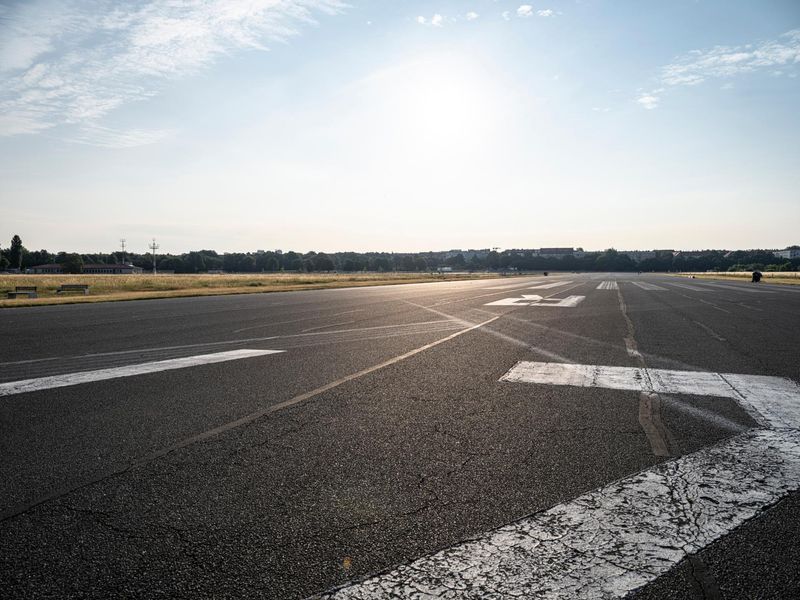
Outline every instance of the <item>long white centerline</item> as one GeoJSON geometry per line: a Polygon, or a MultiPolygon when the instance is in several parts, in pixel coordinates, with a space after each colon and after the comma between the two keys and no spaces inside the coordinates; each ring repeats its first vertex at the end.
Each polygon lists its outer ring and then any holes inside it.
{"type": "Polygon", "coordinates": [[[0,397],[36,391],[77,385],[94,382],[178,369],[261,356],[283,352],[283,350],[238,349],[230,351],[136,364],[97,370],[78,372],[45,377],[0,383],[0,397]]]}
{"type": "Polygon", "coordinates": [[[413,322],[412,323],[344,329],[340,330],[268,336],[180,345],[148,348],[142,348],[127,350],[64,356],[58,356],[7,362],[1,362],[0,366],[19,365],[53,361],[61,361],[69,359],[85,359],[99,357],[105,357],[157,352],[195,348],[206,348],[215,346],[241,344],[310,336],[323,336],[342,333],[349,333],[398,328],[424,326],[442,324],[448,322],[447,320],[439,320],[435,321],[413,322]]]}
{"type": "Polygon", "coordinates": [[[472,324],[449,335],[379,363],[283,401],[260,409],[247,415],[184,439],[139,458],[122,467],[98,473],[87,479],[73,484],[67,487],[53,491],[28,503],[10,508],[0,513],[0,521],[13,517],[41,504],[60,497],[81,488],[98,482],[111,476],[123,473],[134,467],[146,464],[183,448],[253,422],[267,415],[295,406],[299,405],[339,386],[384,368],[398,363],[467,333],[478,330],[500,318],[498,315],[476,324],[472,324]]]}

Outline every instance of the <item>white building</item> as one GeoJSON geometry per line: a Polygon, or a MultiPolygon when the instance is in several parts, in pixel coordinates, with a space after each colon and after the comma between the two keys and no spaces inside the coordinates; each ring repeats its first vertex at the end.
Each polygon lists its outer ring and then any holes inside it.
{"type": "Polygon", "coordinates": [[[782,250],[772,252],[777,257],[787,259],[791,259],[800,258],[800,248],[796,247],[792,247],[794,248],[789,248],[782,250]]]}

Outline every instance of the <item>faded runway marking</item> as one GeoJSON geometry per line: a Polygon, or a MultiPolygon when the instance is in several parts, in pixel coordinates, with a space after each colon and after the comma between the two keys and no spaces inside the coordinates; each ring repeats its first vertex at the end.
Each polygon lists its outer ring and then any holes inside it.
{"type": "Polygon", "coordinates": [[[0,383],[0,397],[36,391],[77,385],[94,382],[178,369],[261,356],[283,352],[282,350],[269,350],[241,349],[223,352],[150,362],[97,370],[78,372],[39,378],[0,383]]]}
{"type": "Polygon", "coordinates": [[[655,466],[543,511],[365,580],[317,596],[325,600],[368,599],[379,597],[406,598],[479,598],[524,597],[569,599],[576,598],[621,598],[651,582],[686,558],[716,541],[800,487],[800,386],[786,378],[547,363],[519,362],[500,381],[510,381],[710,395],[736,398],[764,428],[747,432],[710,447],[655,466]]]}
{"type": "Polygon", "coordinates": [[[800,433],[795,430],[755,430],[695,453],[659,465],[580,496],[575,499],[366,580],[322,595],[323,600],[363,600],[377,598],[443,598],[447,599],[518,598],[576,599],[620,598],[656,579],[685,558],[714,542],[800,486],[800,433]]]}
{"type": "Polygon", "coordinates": [[[769,376],[733,374],[626,367],[535,362],[522,361],[518,363],[502,377],[500,381],[554,385],[603,388],[667,394],[697,395],[729,398],[737,401],[756,420],[764,426],[800,428],[800,385],[789,379],[769,376]],[[768,415],[768,420],[764,421],[764,415],[768,415]]]}
{"type": "Polygon", "coordinates": [[[631,281],[632,284],[644,290],[651,291],[667,291],[666,288],[647,282],[643,282],[631,281]]]}
{"type": "Polygon", "coordinates": [[[616,281],[602,281],[597,287],[596,289],[601,290],[614,290],[618,289],[618,285],[616,281]]]}

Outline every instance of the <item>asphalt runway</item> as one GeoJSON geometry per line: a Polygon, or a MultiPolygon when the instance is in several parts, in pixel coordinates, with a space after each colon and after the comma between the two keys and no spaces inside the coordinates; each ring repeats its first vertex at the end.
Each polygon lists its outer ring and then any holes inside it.
{"type": "Polygon", "coordinates": [[[317,291],[8,309],[0,311],[0,583],[4,598],[110,598],[502,597],[771,598],[800,596],[800,287],[614,273],[574,274],[317,291]]]}

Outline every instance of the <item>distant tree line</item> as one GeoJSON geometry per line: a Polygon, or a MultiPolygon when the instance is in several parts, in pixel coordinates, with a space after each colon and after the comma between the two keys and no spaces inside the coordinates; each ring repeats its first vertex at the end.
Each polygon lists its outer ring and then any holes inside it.
{"type": "MultiPolygon", "coordinates": [[[[533,250],[400,253],[354,252],[325,253],[321,252],[265,251],[220,254],[213,250],[198,250],[180,254],[156,254],[156,270],[180,273],[201,273],[216,270],[241,273],[298,272],[352,272],[367,271],[384,272],[399,271],[426,272],[448,267],[454,270],[483,271],[656,271],[735,271],[740,270],[791,271],[800,269],[800,259],[781,259],[768,250],[744,250],[740,251],[710,250],[687,252],[657,251],[654,257],[637,262],[613,248],[599,252],[588,252],[581,256],[550,257],[540,256],[533,250]]],[[[8,248],[0,248],[0,270],[15,269],[24,270],[37,265],[55,263],[61,264],[67,272],[80,274],[83,264],[111,264],[127,262],[147,270],[153,268],[153,255],[144,253],[119,252],[83,254],[64,252],[52,253],[46,250],[27,251],[19,236],[15,234],[8,248]]]]}

